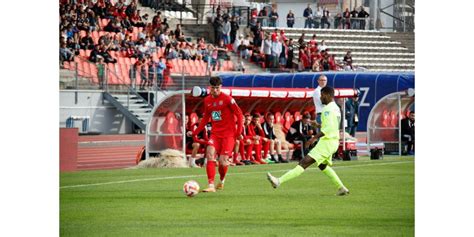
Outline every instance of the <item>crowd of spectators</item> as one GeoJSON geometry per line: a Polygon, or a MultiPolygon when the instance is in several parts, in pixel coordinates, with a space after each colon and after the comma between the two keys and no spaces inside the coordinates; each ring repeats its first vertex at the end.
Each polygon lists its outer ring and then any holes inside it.
{"type": "MultiPolygon", "coordinates": [[[[347,7],[344,12],[338,13],[334,17],[330,16],[330,12],[326,8],[322,8],[319,6],[313,11],[309,3],[307,7],[303,12],[303,16],[305,21],[304,28],[331,28],[330,18],[333,18],[334,28],[337,29],[360,29],[364,30],[366,26],[366,18],[370,16],[365,10],[361,5],[359,12],[355,6],[352,12],[347,7]]],[[[294,15],[290,15],[291,10],[287,17],[287,26],[292,28],[294,23],[294,15]]]]}
{"type": "MultiPolygon", "coordinates": [[[[217,41],[216,46],[206,43],[203,37],[193,42],[184,35],[180,24],[177,24],[175,29],[170,28],[166,18],[159,11],[152,17],[150,23],[147,14],[142,15],[137,7],[137,0],[133,0],[127,5],[124,0],[118,0],[115,4],[109,0],[98,0],[94,2],[90,0],[79,1],[63,0],[60,3],[60,61],[62,66],[64,61],[73,61],[75,57],[80,56],[80,50],[87,50],[87,60],[97,65],[100,58],[105,64],[112,63],[117,63],[117,57],[135,58],[136,62],[130,73],[135,78],[137,74],[142,78],[152,77],[159,80],[160,75],[155,74],[166,71],[159,68],[160,63],[151,56],[159,50],[163,52],[163,61],[176,59],[191,60],[203,60],[209,63],[209,70],[221,70],[224,60],[230,59],[227,54],[228,48],[224,46],[230,43],[231,39],[235,39],[238,26],[225,20],[225,29],[227,33],[222,37],[224,45],[217,41]],[[154,68],[142,74],[145,69],[140,69],[144,65],[154,68]],[[101,32],[99,39],[94,39],[92,33],[101,32]],[[150,71],[154,75],[149,75],[150,71]]],[[[171,65],[167,61],[166,65],[171,65]]]]}

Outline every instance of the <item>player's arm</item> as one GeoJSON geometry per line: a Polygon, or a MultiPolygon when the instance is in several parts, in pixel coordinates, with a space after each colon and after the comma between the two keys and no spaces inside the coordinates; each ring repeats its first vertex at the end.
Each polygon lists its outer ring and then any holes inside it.
{"type": "Polygon", "coordinates": [[[235,136],[236,137],[240,136],[241,132],[242,134],[243,122],[243,114],[240,108],[237,104],[233,98],[231,98],[231,100],[230,104],[231,110],[237,118],[237,128],[235,136]]]}
{"type": "Polygon", "coordinates": [[[199,124],[199,125],[193,132],[193,137],[198,135],[204,128],[208,122],[210,118],[210,115],[206,109],[205,110],[203,118],[199,124]]]}

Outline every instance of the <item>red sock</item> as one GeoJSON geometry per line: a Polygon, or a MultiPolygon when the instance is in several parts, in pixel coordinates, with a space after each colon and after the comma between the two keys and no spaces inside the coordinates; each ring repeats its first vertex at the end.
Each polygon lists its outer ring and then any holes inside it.
{"type": "Polygon", "coordinates": [[[251,144],[249,145],[247,145],[246,153],[247,157],[247,160],[253,160],[252,155],[253,146],[255,145],[251,144]]]}
{"type": "Polygon", "coordinates": [[[214,184],[214,181],[216,170],[215,171],[216,161],[210,161],[208,160],[207,162],[206,171],[208,178],[208,183],[210,184],[214,184]]]}
{"type": "Polygon", "coordinates": [[[237,161],[238,152],[233,152],[233,162],[236,163],[237,163],[238,159],[237,161]]]}
{"type": "Polygon", "coordinates": [[[263,152],[264,152],[263,156],[264,160],[267,156],[269,151],[270,145],[270,141],[266,141],[268,142],[264,142],[263,147],[263,152]]]}
{"type": "Polygon", "coordinates": [[[245,154],[245,150],[243,142],[244,141],[240,142],[239,147],[239,151],[241,156],[241,160],[246,160],[245,154]]]}
{"type": "Polygon", "coordinates": [[[225,178],[228,168],[228,166],[225,166],[219,165],[218,169],[220,176],[220,181],[222,182],[225,178]]]}
{"type": "Polygon", "coordinates": [[[256,150],[255,148],[256,156],[256,160],[261,160],[261,155],[262,145],[260,143],[257,145],[255,145],[256,150]]]}

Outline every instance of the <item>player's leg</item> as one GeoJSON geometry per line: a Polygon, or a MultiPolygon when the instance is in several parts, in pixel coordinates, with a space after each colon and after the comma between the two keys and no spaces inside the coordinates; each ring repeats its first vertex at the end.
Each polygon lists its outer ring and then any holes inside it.
{"type": "Polygon", "coordinates": [[[216,160],[215,158],[216,148],[215,146],[217,145],[214,139],[211,138],[209,141],[209,145],[207,146],[206,153],[207,163],[206,167],[206,171],[208,178],[208,188],[203,190],[203,192],[213,192],[217,191],[215,189],[214,182],[216,170],[216,160]]]}
{"type": "Polygon", "coordinates": [[[220,183],[215,187],[218,189],[222,190],[224,189],[225,177],[228,169],[229,161],[228,163],[228,158],[230,154],[231,153],[235,142],[234,138],[230,137],[229,138],[221,139],[221,149],[219,153],[220,154],[219,159],[219,165],[218,169],[220,176],[220,183]]]}
{"type": "MultiPolygon", "coordinates": [[[[236,140],[234,145],[233,156],[233,163],[236,165],[245,165],[242,162],[237,159],[239,153],[239,149],[241,141],[237,140],[236,140]]],[[[242,157],[241,159],[243,159],[242,157]]]]}
{"type": "Polygon", "coordinates": [[[258,162],[260,164],[266,164],[266,162],[262,160],[262,152],[261,154],[262,148],[262,144],[261,139],[257,139],[259,140],[255,140],[254,146],[255,148],[255,158],[256,162],[258,162]]]}
{"type": "Polygon", "coordinates": [[[190,167],[198,167],[195,162],[198,150],[199,150],[200,144],[198,143],[192,143],[192,152],[191,156],[189,160],[189,163],[190,167]]]}
{"type": "Polygon", "coordinates": [[[329,166],[332,166],[332,155],[336,152],[339,145],[339,141],[328,142],[324,141],[319,141],[315,148],[311,150],[308,154],[308,156],[312,157],[316,162],[319,168],[322,172],[324,174],[329,178],[338,189],[337,195],[345,195],[349,193],[349,190],[345,187],[340,179],[334,170],[329,166]]]}
{"type": "Polygon", "coordinates": [[[249,159],[250,163],[254,164],[258,164],[260,163],[256,162],[252,155],[252,150],[253,152],[254,145],[253,141],[252,141],[249,139],[247,139],[245,146],[246,144],[246,156],[248,161],[249,159]]]}
{"type": "Polygon", "coordinates": [[[278,161],[282,163],[288,163],[288,160],[287,159],[283,159],[281,151],[282,145],[281,141],[278,139],[273,140],[275,141],[276,150],[278,157],[278,161]]]}
{"type": "Polygon", "coordinates": [[[311,166],[315,161],[314,159],[307,155],[302,159],[296,167],[291,170],[287,171],[284,175],[279,178],[277,178],[273,176],[269,173],[267,173],[267,178],[275,189],[281,185],[281,184],[297,177],[303,173],[307,167],[311,166]]]}
{"type": "MultiPolygon", "coordinates": [[[[268,155],[269,151],[270,151],[273,149],[271,148],[272,140],[268,139],[267,141],[263,141],[262,139],[263,145],[263,159],[266,159],[268,155]]],[[[270,157],[273,153],[274,152],[270,152],[270,157]]]]}

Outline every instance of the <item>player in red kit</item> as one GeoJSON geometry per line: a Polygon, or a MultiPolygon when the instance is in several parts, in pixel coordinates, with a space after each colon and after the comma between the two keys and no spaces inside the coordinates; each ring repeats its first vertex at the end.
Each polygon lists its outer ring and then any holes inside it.
{"type": "Polygon", "coordinates": [[[232,97],[221,92],[222,82],[219,77],[210,77],[210,94],[204,100],[204,116],[199,125],[194,131],[192,135],[197,135],[204,127],[209,120],[212,126],[212,130],[206,151],[207,163],[206,170],[208,178],[208,188],[203,190],[203,192],[214,192],[218,189],[224,189],[225,174],[226,175],[229,163],[228,158],[232,153],[234,147],[235,139],[241,136],[243,116],[241,110],[232,97]],[[219,156],[219,165],[220,183],[214,187],[214,183],[216,160],[215,156],[217,152],[219,156]],[[235,125],[237,122],[237,128],[235,125]]]}

